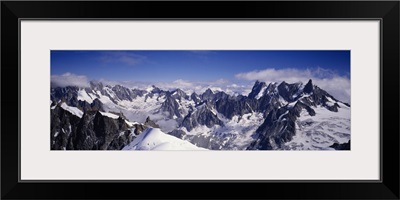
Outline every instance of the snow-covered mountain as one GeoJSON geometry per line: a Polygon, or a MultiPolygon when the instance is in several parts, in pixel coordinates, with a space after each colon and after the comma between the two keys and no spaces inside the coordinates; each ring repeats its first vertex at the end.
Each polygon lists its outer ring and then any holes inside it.
{"type": "MultiPolygon", "coordinates": [[[[105,85],[99,82],[91,82],[89,88],[67,87],[59,87],[51,88],[52,149],[121,149],[130,147],[134,149],[153,148],[135,145],[142,136],[149,131],[157,137],[179,139],[178,143],[187,141],[199,147],[215,150],[316,150],[350,149],[350,105],[339,101],[322,89],[314,85],[311,80],[306,83],[267,83],[257,81],[248,95],[233,96],[221,91],[206,90],[203,94],[192,93],[188,94],[181,90],[166,91],[154,86],[145,89],[129,88],[118,85],[113,86],[105,85]],[[146,129],[150,127],[161,129],[146,129]],[[158,131],[168,134],[159,134],[158,131]],[[132,134],[135,130],[137,134],[132,134]]],[[[177,148],[173,145],[166,145],[172,148],[177,148]]]]}
{"type": "Polygon", "coordinates": [[[156,128],[148,128],[144,131],[136,138],[129,144],[121,150],[206,150],[206,149],[198,147],[187,141],[182,140],[176,137],[163,133],[160,129],[156,128]]]}

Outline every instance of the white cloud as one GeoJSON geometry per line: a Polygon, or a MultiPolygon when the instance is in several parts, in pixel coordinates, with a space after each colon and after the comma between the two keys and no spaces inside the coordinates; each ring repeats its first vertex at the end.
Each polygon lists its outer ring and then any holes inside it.
{"type": "Polygon", "coordinates": [[[81,75],[77,75],[70,73],[65,73],[61,75],[52,75],[51,78],[51,85],[54,87],[64,87],[69,86],[86,87],[90,87],[89,81],[88,80],[86,76],[81,75]]]}
{"type": "Polygon", "coordinates": [[[209,88],[213,91],[223,91],[227,93],[232,95],[236,95],[240,94],[247,95],[250,91],[252,85],[240,85],[230,82],[229,80],[221,79],[213,81],[206,82],[196,81],[192,81],[179,79],[171,82],[166,82],[152,83],[156,86],[164,90],[174,90],[178,88],[184,91],[188,94],[195,92],[198,94],[202,94],[204,92],[209,88]]]}
{"type": "MultiPolygon", "coordinates": [[[[169,82],[154,82],[124,81],[113,81],[102,79],[98,80],[105,85],[113,86],[118,84],[130,88],[145,89],[153,85],[154,85],[164,90],[173,90],[180,88],[188,94],[195,92],[198,94],[202,94],[205,90],[209,88],[214,91],[218,90],[223,91],[231,95],[249,95],[255,80],[263,81],[267,83],[272,82],[280,82],[285,81],[289,83],[301,82],[306,83],[309,79],[313,79],[313,83],[343,102],[350,103],[351,92],[350,87],[350,79],[344,76],[340,76],[333,71],[321,68],[317,68],[313,70],[309,69],[304,70],[294,69],[268,69],[257,71],[252,71],[235,75],[237,80],[233,81],[222,79],[205,82],[179,79],[169,82]]],[[[52,75],[51,78],[52,85],[61,87],[70,86],[89,87],[89,83],[86,76],[77,75],[69,73],[66,73],[61,75],[52,75]]]]}
{"type": "Polygon", "coordinates": [[[303,70],[297,69],[268,69],[248,72],[236,74],[235,77],[238,79],[253,81],[257,80],[267,82],[277,82],[279,83],[283,81],[290,83],[301,82],[306,83],[310,79],[312,79],[313,83],[322,89],[326,91],[336,98],[344,102],[349,103],[351,98],[350,83],[350,79],[344,76],[340,76],[336,73],[330,70],[319,67],[315,69],[307,69],[303,70]]]}
{"type": "Polygon", "coordinates": [[[170,91],[174,90],[178,88],[184,91],[189,95],[194,92],[198,94],[202,94],[204,92],[209,88],[213,91],[223,91],[229,94],[234,95],[242,94],[243,95],[247,95],[251,91],[252,84],[241,85],[237,83],[233,83],[229,80],[221,79],[213,81],[205,82],[197,81],[193,81],[178,79],[174,81],[168,82],[150,82],[128,81],[112,81],[103,79],[97,80],[105,85],[109,85],[111,86],[118,85],[122,85],[126,87],[134,89],[134,88],[139,89],[147,89],[153,85],[164,90],[168,90],[170,91]]]}
{"type": "Polygon", "coordinates": [[[180,79],[173,81],[171,85],[174,87],[179,88],[192,88],[194,86],[192,82],[180,79]]]}

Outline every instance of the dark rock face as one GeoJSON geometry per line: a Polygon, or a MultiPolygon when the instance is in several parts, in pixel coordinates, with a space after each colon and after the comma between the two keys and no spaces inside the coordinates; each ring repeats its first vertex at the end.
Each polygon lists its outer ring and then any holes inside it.
{"type": "Polygon", "coordinates": [[[193,101],[197,104],[201,102],[201,100],[199,96],[199,95],[194,92],[195,93],[190,94],[192,95],[190,96],[193,101]]]}
{"type": "Polygon", "coordinates": [[[279,95],[283,97],[283,99],[289,102],[291,102],[297,99],[298,95],[296,95],[299,91],[299,89],[301,85],[300,83],[289,84],[283,81],[278,87],[279,95]]]}
{"type": "Polygon", "coordinates": [[[80,119],[80,118],[74,115],[58,106],[55,107],[55,108],[51,110],[51,126],[50,130],[51,145],[50,143],[51,149],[62,150],[63,148],[72,147],[74,144],[72,140],[71,139],[71,135],[75,134],[77,125],[79,123],[80,119]]]}
{"type": "Polygon", "coordinates": [[[185,92],[180,89],[177,89],[171,93],[171,97],[173,97],[175,99],[179,100],[179,101],[183,99],[189,99],[189,97],[185,92]]]}
{"type": "Polygon", "coordinates": [[[115,86],[110,89],[116,94],[116,95],[118,99],[123,100],[132,101],[132,98],[131,98],[133,95],[130,89],[124,87],[119,85],[115,85],[115,86]]]}
{"type": "Polygon", "coordinates": [[[214,125],[218,125],[223,126],[223,123],[212,110],[212,108],[205,102],[204,102],[196,108],[198,109],[194,111],[189,113],[183,120],[181,126],[186,128],[189,131],[194,130],[192,129],[200,125],[205,125],[210,128],[214,126],[214,125]]]}
{"type": "Polygon", "coordinates": [[[90,109],[82,109],[85,111],[104,111],[103,107],[103,103],[98,99],[96,98],[90,105],[90,109]]]}
{"type": "Polygon", "coordinates": [[[257,80],[254,85],[251,92],[249,93],[248,97],[252,99],[253,99],[261,92],[262,88],[266,87],[266,83],[264,82],[260,82],[257,80]]]}
{"type": "Polygon", "coordinates": [[[208,88],[201,96],[201,99],[204,100],[212,101],[214,97],[214,94],[211,89],[208,88]]]}
{"type": "Polygon", "coordinates": [[[82,119],[76,116],[58,106],[57,106],[51,110],[51,149],[54,150],[119,150],[129,143],[135,138],[135,134],[132,134],[131,131],[123,118],[113,119],[106,116],[102,116],[98,111],[88,111],[83,114],[82,119]]]}
{"type": "Polygon", "coordinates": [[[309,94],[313,92],[313,89],[314,87],[312,83],[312,80],[310,79],[305,86],[303,90],[305,94],[306,93],[309,94]]]}
{"type": "MultiPolygon", "coordinates": [[[[98,112],[97,112],[93,120],[93,128],[95,135],[96,140],[93,141],[97,142],[94,145],[96,149],[107,150],[105,149],[110,149],[110,143],[115,139],[119,137],[119,133],[127,131],[128,129],[127,125],[122,118],[118,118],[117,120],[107,117],[103,116],[98,112]]],[[[123,146],[122,147],[118,147],[118,148],[122,148],[123,146]]]]}
{"type": "MultiPolygon", "coordinates": [[[[134,133],[135,135],[139,135],[141,133],[146,129],[148,128],[147,126],[140,124],[135,124],[133,127],[135,128],[134,133]]],[[[154,128],[156,128],[155,126],[154,128]]]]}
{"type": "Polygon", "coordinates": [[[246,100],[242,101],[230,98],[221,98],[216,101],[215,106],[217,111],[222,114],[228,119],[232,119],[232,117],[236,115],[240,115],[241,116],[245,114],[250,113],[254,110],[251,106],[252,104],[254,107],[254,103],[250,100],[246,100]]]}
{"type": "Polygon", "coordinates": [[[350,150],[350,139],[347,143],[343,143],[341,144],[335,143],[329,147],[335,148],[333,149],[337,150],[350,150]]]}
{"type": "Polygon", "coordinates": [[[283,143],[285,143],[291,140],[295,134],[295,123],[296,119],[300,116],[300,112],[304,109],[308,112],[310,116],[315,116],[315,111],[311,107],[299,101],[293,107],[289,108],[288,106],[282,107],[278,109],[272,109],[269,113],[265,119],[263,123],[257,130],[258,135],[258,139],[253,142],[247,149],[252,150],[258,149],[259,150],[264,150],[279,149],[283,143]]]}
{"type": "Polygon", "coordinates": [[[182,117],[181,110],[179,110],[180,105],[179,104],[175,98],[170,95],[167,95],[165,100],[162,104],[161,106],[161,110],[164,112],[168,112],[169,114],[169,118],[173,119],[175,115],[175,117],[180,118],[182,117]]]}
{"type": "Polygon", "coordinates": [[[51,91],[51,96],[50,96],[52,101],[55,102],[61,101],[65,102],[69,105],[76,107],[79,105],[78,98],[77,100],[78,92],[79,88],[78,87],[66,86],[68,87],[60,88],[62,87],[52,88],[51,91]]]}
{"type": "Polygon", "coordinates": [[[153,88],[151,92],[151,93],[156,94],[154,93],[159,93],[163,92],[161,89],[153,85],[152,84],[152,88],[153,88]]]}

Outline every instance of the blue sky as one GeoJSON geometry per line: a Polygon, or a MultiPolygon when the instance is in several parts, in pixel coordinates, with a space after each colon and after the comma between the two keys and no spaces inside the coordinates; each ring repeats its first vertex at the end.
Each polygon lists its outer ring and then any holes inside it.
{"type": "Polygon", "coordinates": [[[333,72],[339,75],[349,76],[350,70],[350,51],[151,51],[58,51],[51,51],[51,75],[70,73],[80,75],[84,75],[90,80],[95,80],[104,79],[118,81],[135,81],[166,82],[181,79],[195,81],[209,81],[221,79],[231,80],[234,79],[236,74],[273,68],[277,70],[290,68],[300,70],[322,68],[333,72]]]}
{"type": "Polygon", "coordinates": [[[300,82],[306,82],[310,79],[317,85],[327,91],[336,98],[346,102],[350,102],[350,51],[345,50],[291,51],[252,50],[194,51],[158,50],[138,51],[52,51],[51,52],[51,79],[52,85],[62,87],[70,85],[84,87],[88,87],[88,80],[99,80],[108,85],[118,84],[133,88],[145,88],[151,85],[170,90],[176,88],[202,93],[208,88],[216,90],[222,90],[229,93],[247,95],[256,80],[267,82],[280,82],[285,81],[289,83],[300,82]]]}

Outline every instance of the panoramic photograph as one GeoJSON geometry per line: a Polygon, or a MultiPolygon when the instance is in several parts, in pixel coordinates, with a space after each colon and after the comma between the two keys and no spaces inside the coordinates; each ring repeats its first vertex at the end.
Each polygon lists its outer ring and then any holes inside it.
{"type": "Polygon", "coordinates": [[[351,120],[350,50],[345,50],[51,50],[50,55],[50,150],[153,150],[157,151],[172,150],[217,150],[221,151],[238,150],[276,150],[319,151],[350,150],[351,120]]]}

